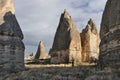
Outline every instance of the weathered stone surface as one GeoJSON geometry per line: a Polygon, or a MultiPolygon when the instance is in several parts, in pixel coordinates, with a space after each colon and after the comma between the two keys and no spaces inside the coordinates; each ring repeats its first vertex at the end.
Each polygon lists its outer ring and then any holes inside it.
{"type": "Polygon", "coordinates": [[[80,34],[75,25],[73,20],[67,11],[65,10],[63,14],[61,16],[60,20],[55,36],[52,48],[49,53],[53,59],[55,57],[53,62],[57,63],[54,61],[56,61],[55,59],[59,58],[57,59],[61,60],[57,62],[66,63],[67,63],[73,60],[74,60],[75,64],[79,64],[81,61],[81,50],[82,52],[81,47],[81,39],[79,34],[80,34]]]}
{"type": "Polygon", "coordinates": [[[98,33],[96,25],[92,19],[91,18],[88,22],[88,23],[85,29],[82,30],[81,37],[82,51],[82,61],[85,62],[90,62],[92,58],[93,59],[98,59],[99,53],[99,44],[100,42],[99,33],[98,33]]]}
{"type": "Polygon", "coordinates": [[[35,59],[46,59],[51,57],[49,55],[45,53],[45,48],[42,42],[40,41],[39,45],[38,46],[37,53],[36,51],[35,59]]]}
{"type": "Polygon", "coordinates": [[[4,15],[8,12],[10,11],[13,15],[15,11],[14,9],[13,2],[13,0],[0,0],[0,23],[1,25],[4,21],[4,15]]]}
{"type": "Polygon", "coordinates": [[[99,63],[104,65],[107,66],[120,66],[120,0],[108,0],[106,4],[106,5],[103,15],[101,25],[100,35],[101,39],[100,48],[100,58],[99,56],[100,60],[99,63]]]}
{"type": "Polygon", "coordinates": [[[18,23],[14,14],[13,0],[0,0],[0,72],[4,72],[2,71],[9,72],[15,72],[24,70],[24,50],[25,48],[23,42],[22,43],[23,36],[22,32],[18,23]]]}

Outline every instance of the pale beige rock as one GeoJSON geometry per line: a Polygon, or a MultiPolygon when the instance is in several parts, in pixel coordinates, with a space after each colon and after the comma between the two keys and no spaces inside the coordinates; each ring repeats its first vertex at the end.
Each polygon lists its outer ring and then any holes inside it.
{"type": "Polygon", "coordinates": [[[46,53],[45,52],[45,48],[42,42],[40,40],[39,46],[38,44],[38,49],[35,56],[35,59],[46,59],[51,57],[46,53]]]}
{"type": "Polygon", "coordinates": [[[92,19],[91,18],[88,22],[88,23],[85,29],[84,28],[81,34],[82,49],[82,61],[85,62],[90,62],[91,57],[92,58],[94,58],[98,59],[99,53],[99,46],[100,40],[96,25],[92,19]]]}
{"type": "Polygon", "coordinates": [[[0,16],[1,14],[0,19],[0,23],[1,25],[4,21],[4,16],[7,12],[11,12],[13,15],[15,12],[14,7],[13,0],[0,0],[0,16]]]}

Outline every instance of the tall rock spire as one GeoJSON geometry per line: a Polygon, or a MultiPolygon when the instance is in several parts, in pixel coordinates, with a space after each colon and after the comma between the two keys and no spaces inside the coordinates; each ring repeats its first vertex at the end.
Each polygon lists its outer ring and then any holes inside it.
{"type": "Polygon", "coordinates": [[[38,46],[37,53],[36,51],[35,59],[44,59],[48,58],[48,56],[45,52],[45,48],[43,43],[42,42],[41,40],[38,46]]]}
{"type": "Polygon", "coordinates": [[[23,34],[20,27],[14,14],[13,0],[0,0],[0,57],[1,55],[0,65],[2,65],[2,68],[1,66],[0,71],[13,72],[21,71],[24,70],[24,49],[25,49],[24,45],[22,41],[23,37],[23,34]]]}
{"type": "Polygon", "coordinates": [[[76,29],[77,33],[78,32],[72,18],[71,17],[67,11],[65,9],[64,13],[61,14],[60,22],[59,23],[55,36],[53,44],[52,49],[58,50],[67,49],[69,48],[70,38],[70,33],[71,29],[76,29]]]}
{"type": "Polygon", "coordinates": [[[82,61],[85,62],[90,62],[91,58],[95,58],[98,59],[99,53],[99,46],[100,40],[99,36],[95,22],[91,19],[88,21],[88,23],[85,29],[84,28],[81,34],[81,38],[82,48],[82,61]]]}
{"type": "Polygon", "coordinates": [[[104,66],[120,66],[120,0],[108,0],[106,4],[106,5],[103,15],[101,24],[100,35],[101,39],[100,48],[100,58],[99,56],[100,60],[99,63],[103,65],[104,63],[104,66]]]}
{"type": "Polygon", "coordinates": [[[50,49],[50,54],[52,58],[57,57],[57,59],[61,60],[59,61],[57,62],[63,63],[68,62],[72,59],[74,59],[78,61],[78,63],[80,62],[81,58],[81,39],[79,33],[79,32],[76,27],[73,20],[67,11],[65,9],[64,13],[61,14],[60,22],[59,23],[54,39],[53,45],[51,51],[50,49]]]}

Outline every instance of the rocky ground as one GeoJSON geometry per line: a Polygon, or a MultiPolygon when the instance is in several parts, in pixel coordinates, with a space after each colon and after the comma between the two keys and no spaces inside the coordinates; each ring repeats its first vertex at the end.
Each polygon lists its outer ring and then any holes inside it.
{"type": "Polygon", "coordinates": [[[22,72],[17,73],[13,73],[4,75],[0,75],[0,80],[120,80],[120,69],[114,69],[106,68],[103,70],[99,70],[94,67],[80,66],[82,67],[71,67],[70,65],[66,65],[60,64],[62,65],[28,65],[26,66],[26,70],[22,72]]]}

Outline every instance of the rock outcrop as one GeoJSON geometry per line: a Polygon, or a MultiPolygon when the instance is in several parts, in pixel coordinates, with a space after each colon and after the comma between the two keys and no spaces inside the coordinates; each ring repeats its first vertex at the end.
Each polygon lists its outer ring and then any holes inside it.
{"type": "Polygon", "coordinates": [[[40,41],[39,45],[38,46],[37,53],[36,51],[35,59],[46,59],[51,57],[49,55],[45,53],[45,48],[42,42],[40,41]]]}
{"type": "Polygon", "coordinates": [[[26,55],[24,57],[24,62],[25,64],[32,63],[35,57],[34,53],[30,53],[32,54],[26,55]]]}
{"type": "Polygon", "coordinates": [[[12,14],[16,13],[15,12],[13,2],[13,0],[0,0],[0,23],[1,25],[4,21],[4,16],[7,12],[11,11],[12,14]]]}
{"type": "Polygon", "coordinates": [[[75,64],[80,64],[81,60],[81,50],[82,52],[81,47],[81,39],[79,34],[80,34],[75,25],[73,20],[67,11],[65,10],[63,14],[61,16],[60,20],[55,36],[54,40],[53,45],[49,53],[50,54],[52,58],[51,62],[54,63],[67,63],[73,61],[74,61],[75,64]]]}
{"type": "Polygon", "coordinates": [[[111,66],[115,67],[116,66],[120,66],[120,0],[108,0],[106,4],[106,5],[103,15],[101,24],[100,37],[101,37],[100,50],[99,63],[105,66],[111,66]]]}
{"type": "Polygon", "coordinates": [[[23,37],[23,34],[18,23],[14,14],[13,0],[0,0],[0,72],[15,72],[24,70],[24,49],[25,49],[24,45],[22,41],[23,37]]]}
{"type": "Polygon", "coordinates": [[[96,25],[92,19],[91,18],[88,22],[88,23],[85,29],[82,30],[81,37],[82,51],[82,62],[90,62],[92,58],[93,59],[98,59],[99,53],[99,44],[100,42],[99,33],[98,33],[96,25]]]}

